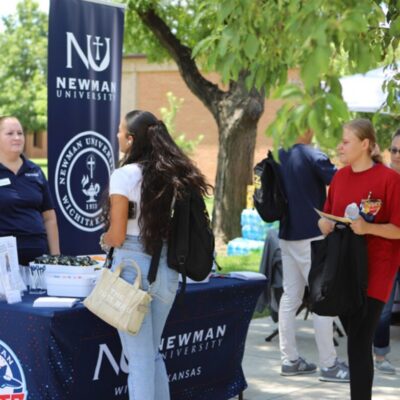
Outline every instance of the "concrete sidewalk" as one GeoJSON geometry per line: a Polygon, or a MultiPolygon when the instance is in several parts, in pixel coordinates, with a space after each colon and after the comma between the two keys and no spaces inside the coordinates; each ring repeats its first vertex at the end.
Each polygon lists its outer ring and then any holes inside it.
{"type": "MultiPolygon", "coordinates": [[[[310,400],[314,399],[323,400],[346,400],[350,399],[349,390],[349,384],[321,382],[318,380],[319,372],[309,375],[286,377],[280,375],[280,362],[279,343],[277,335],[271,342],[265,342],[265,338],[277,327],[269,317],[267,318],[254,319],[251,323],[247,339],[243,365],[244,372],[249,387],[244,393],[244,400],[268,400],[272,399],[287,400],[310,400]]],[[[373,400],[400,400],[400,326],[391,326],[391,348],[390,359],[397,368],[397,374],[391,376],[375,371],[373,394],[373,400]]],[[[299,352],[308,360],[318,364],[318,357],[313,332],[312,316],[311,315],[304,321],[301,314],[298,318],[298,331],[297,336],[299,352]]],[[[337,339],[339,343],[337,350],[339,358],[347,361],[346,348],[346,337],[337,339]]]]}

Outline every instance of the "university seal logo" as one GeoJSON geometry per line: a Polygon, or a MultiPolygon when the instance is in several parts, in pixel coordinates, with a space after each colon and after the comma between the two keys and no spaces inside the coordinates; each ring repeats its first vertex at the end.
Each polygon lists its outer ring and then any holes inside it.
{"type": "Polygon", "coordinates": [[[114,156],[111,144],[105,137],[94,131],[87,131],[74,136],[64,147],[59,157],[55,172],[55,191],[58,204],[66,219],[73,225],[82,231],[93,232],[101,229],[104,225],[104,218],[102,214],[101,195],[108,185],[110,175],[114,168],[114,156]]]}
{"type": "Polygon", "coordinates": [[[0,400],[28,400],[28,392],[26,386],[26,382],[23,370],[18,359],[12,350],[8,346],[7,344],[0,340],[0,400]]]}

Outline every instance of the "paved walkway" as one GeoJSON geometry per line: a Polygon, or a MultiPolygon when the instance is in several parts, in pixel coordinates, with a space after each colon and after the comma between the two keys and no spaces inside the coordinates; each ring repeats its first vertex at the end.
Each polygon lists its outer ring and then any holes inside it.
{"type": "MultiPolygon", "coordinates": [[[[265,338],[277,327],[269,317],[252,320],[247,339],[243,365],[244,372],[248,383],[248,388],[244,393],[244,400],[268,400],[272,399],[287,400],[310,400],[314,399],[323,400],[346,400],[350,399],[349,384],[320,382],[318,373],[310,375],[290,377],[284,377],[280,375],[280,355],[278,347],[278,336],[270,342],[265,342],[265,338]]],[[[375,371],[373,395],[373,400],[400,400],[400,326],[392,326],[391,337],[391,349],[390,359],[397,368],[397,374],[390,376],[375,371]]],[[[304,357],[313,362],[317,362],[318,358],[313,333],[311,315],[305,322],[299,315],[298,320],[298,347],[304,357]]],[[[339,345],[337,349],[340,360],[346,360],[346,337],[338,339],[339,345]]]]}

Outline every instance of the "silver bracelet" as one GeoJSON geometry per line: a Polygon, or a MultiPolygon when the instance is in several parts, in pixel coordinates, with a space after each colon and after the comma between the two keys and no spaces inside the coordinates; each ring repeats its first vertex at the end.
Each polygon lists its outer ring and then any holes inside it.
{"type": "Polygon", "coordinates": [[[102,233],[100,237],[99,244],[102,250],[106,253],[110,252],[111,246],[107,245],[104,241],[105,232],[103,233],[102,233]]]}

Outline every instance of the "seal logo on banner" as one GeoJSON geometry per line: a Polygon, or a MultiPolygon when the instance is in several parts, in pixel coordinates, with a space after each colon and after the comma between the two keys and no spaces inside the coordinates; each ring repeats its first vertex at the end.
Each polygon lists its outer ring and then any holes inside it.
{"type": "Polygon", "coordinates": [[[0,340],[0,400],[27,400],[28,392],[26,386],[26,382],[22,367],[17,357],[7,344],[0,340]]]}
{"type": "Polygon", "coordinates": [[[100,204],[100,196],[103,191],[108,185],[110,175],[114,168],[114,156],[111,144],[105,137],[98,133],[93,131],[85,131],[73,137],[64,147],[59,157],[55,172],[55,189],[57,201],[60,208],[67,220],[73,225],[82,231],[93,232],[101,229],[104,225],[104,217],[102,214],[102,208],[100,204]]]}

